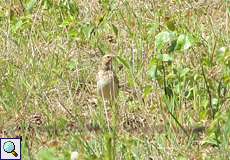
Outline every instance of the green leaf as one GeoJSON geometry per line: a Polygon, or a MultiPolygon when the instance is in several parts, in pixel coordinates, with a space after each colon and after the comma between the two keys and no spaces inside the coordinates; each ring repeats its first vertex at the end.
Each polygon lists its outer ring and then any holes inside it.
{"type": "Polygon", "coordinates": [[[117,37],[118,35],[118,29],[117,28],[113,23],[112,26],[114,32],[117,37]]]}
{"type": "Polygon", "coordinates": [[[130,65],[129,65],[128,61],[119,56],[117,56],[117,58],[121,64],[122,63],[127,69],[130,69],[130,65]]]}
{"type": "Polygon", "coordinates": [[[147,32],[149,36],[152,36],[157,30],[159,26],[159,24],[155,23],[151,23],[147,25],[148,32],[147,32]]]}
{"type": "Polygon", "coordinates": [[[46,1],[42,1],[44,2],[43,5],[44,9],[50,9],[53,5],[51,1],[49,0],[44,0],[46,1]]]}
{"type": "Polygon", "coordinates": [[[87,24],[82,27],[82,31],[86,39],[90,39],[92,33],[94,29],[94,25],[93,27],[91,24],[87,24]]]}
{"type": "Polygon", "coordinates": [[[30,0],[28,4],[27,5],[26,10],[31,13],[34,7],[37,2],[37,0],[30,0]]]}
{"type": "Polygon", "coordinates": [[[157,65],[151,65],[151,66],[147,72],[147,74],[150,78],[151,76],[151,79],[155,80],[157,77],[157,65]]]}
{"type": "Polygon", "coordinates": [[[151,23],[147,25],[147,31],[148,29],[147,36],[147,40],[149,41],[151,41],[155,38],[152,36],[156,34],[154,33],[156,33],[159,26],[159,24],[155,23],[151,23]]]}
{"type": "Polygon", "coordinates": [[[160,32],[155,38],[156,39],[155,41],[155,45],[158,50],[162,50],[163,48],[169,44],[176,38],[176,34],[174,32],[162,31],[164,32],[160,32]]]}
{"type": "Polygon", "coordinates": [[[221,64],[227,64],[228,65],[230,61],[230,49],[227,47],[222,47],[218,49],[216,55],[217,53],[217,62],[219,62],[221,64]]]}
{"type": "Polygon", "coordinates": [[[67,66],[69,70],[73,71],[74,70],[77,68],[77,62],[72,60],[68,63],[68,65],[67,66]]]}
{"type": "Polygon", "coordinates": [[[16,24],[12,26],[12,32],[15,33],[23,26],[23,24],[22,20],[19,20],[16,24]]]}
{"type": "Polygon", "coordinates": [[[99,3],[102,4],[103,9],[105,10],[109,10],[110,8],[110,0],[100,0],[99,3]]]}
{"type": "Polygon", "coordinates": [[[169,62],[173,61],[173,56],[168,54],[158,54],[157,58],[161,61],[165,62],[169,62]]]}
{"type": "Polygon", "coordinates": [[[151,85],[147,85],[146,87],[145,85],[144,92],[144,98],[145,98],[152,93],[153,89],[151,85]]]}
{"type": "Polygon", "coordinates": [[[108,51],[109,50],[107,45],[104,43],[100,43],[99,41],[98,46],[98,48],[102,54],[103,55],[105,55],[108,51]]]}
{"type": "Polygon", "coordinates": [[[179,70],[180,76],[180,77],[184,77],[189,73],[190,69],[188,68],[184,68],[179,70]]]}
{"type": "Polygon", "coordinates": [[[218,99],[217,98],[213,98],[212,101],[212,105],[217,105],[218,103],[218,99]]]}
{"type": "Polygon", "coordinates": [[[168,52],[170,53],[174,51],[175,51],[176,46],[177,42],[177,40],[173,40],[171,43],[171,44],[168,48],[168,52]]]}
{"type": "MultiPolygon", "coordinates": [[[[227,120],[226,119],[226,124],[225,122],[223,129],[224,127],[224,134],[226,138],[227,139],[228,139],[229,136],[230,138],[230,112],[228,112],[226,116],[227,120]]],[[[225,141],[229,142],[228,141],[228,140],[225,141]]]]}
{"type": "Polygon", "coordinates": [[[213,145],[218,146],[219,142],[214,132],[213,132],[207,137],[206,137],[202,143],[203,144],[209,144],[213,145]]]}
{"type": "Polygon", "coordinates": [[[43,160],[57,160],[57,157],[55,156],[56,150],[53,148],[44,148],[38,152],[37,157],[38,159],[43,160]]]}
{"type": "Polygon", "coordinates": [[[181,160],[187,160],[187,157],[184,157],[181,155],[176,159],[181,160]]]}
{"type": "Polygon", "coordinates": [[[65,1],[67,2],[66,6],[68,9],[69,13],[73,16],[75,16],[79,14],[79,9],[76,2],[72,1],[65,1]]]}
{"type": "Polygon", "coordinates": [[[216,109],[217,109],[218,105],[218,103],[219,103],[217,98],[212,98],[212,102],[211,100],[213,108],[216,109]]]}
{"type": "Polygon", "coordinates": [[[219,54],[225,54],[227,50],[227,47],[222,47],[218,49],[217,52],[219,54]]]}
{"type": "Polygon", "coordinates": [[[172,86],[167,85],[169,86],[166,86],[165,91],[166,91],[166,95],[169,97],[172,97],[173,95],[173,91],[171,87],[172,86]]]}
{"type": "Polygon", "coordinates": [[[188,36],[183,34],[179,36],[177,40],[177,43],[175,48],[176,50],[180,50],[184,51],[188,49],[192,46],[193,40],[191,36],[188,36]]]}
{"type": "Polygon", "coordinates": [[[59,26],[64,28],[67,27],[75,22],[75,20],[73,16],[70,16],[65,19],[63,21],[59,26]]]}
{"type": "Polygon", "coordinates": [[[156,80],[157,76],[157,65],[158,59],[157,59],[154,57],[151,61],[148,67],[149,68],[147,72],[147,74],[150,78],[151,77],[152,80],[156,80]]]}
{"type": "Polygon", "coordinates": [[[65,129],[66,125],[68,122],[65,118],[61,117],[60,117],[56,119],[56,123],[59,129],[65,129]]]}
{"type": "Polygon", "coordinates": [[[172,31],[174,31],[176,29],[175,22],[174,20],[170,20],[166,22],[167,28],[172,31]]]}
{"type": "Polygon", "coordinates": [[[75,30],[74,28],[69,30],[69,34],[71,38],[78,38],[78,34],[77,30],[75,30]]]}

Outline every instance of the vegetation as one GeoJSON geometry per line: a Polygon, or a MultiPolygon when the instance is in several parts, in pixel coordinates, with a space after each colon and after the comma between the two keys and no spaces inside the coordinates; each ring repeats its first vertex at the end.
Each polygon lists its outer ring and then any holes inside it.
{"type": "Polygon", "coordinates": [[[123,159],[127,160],[140,159],[229,159],[230,155],[230,30],[230,0],[205,1],[189,0],[164,0],[154,1],[124,0],[120,1],[110,0],[94,0],[90,1],[72,0],[1,0],[0,5],[0,110],[0,137],[22,137],[22,154],[24,160],[30,159],[47,160],[70,159],[71,151],[77,151],[80,159],[123,159]],[[119,78],[121,87],[118,100],[109,111],[112,117],[112,126],[108,129],[102,104],[95,93],[96,85],[95,75],[102,56],[111,53],[117,55],[114,67],[119,78]]]}

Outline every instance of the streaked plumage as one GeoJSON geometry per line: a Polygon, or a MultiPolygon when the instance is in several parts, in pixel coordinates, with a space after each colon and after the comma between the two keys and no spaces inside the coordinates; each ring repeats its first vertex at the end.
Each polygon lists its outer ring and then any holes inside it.
{"type": "Polygon", "coordinates": [[[118,90],[119,82],[117,77],[115,73],[112,68],[112,61],[114,56],[112,55],[106,55],[104,56],[103,56],[101,64],[99,67],[99,70],[96,77],[97,83],[97,91],[98,95],[102,97],[105,100],[114,100],[118,95],[118,90]]]}

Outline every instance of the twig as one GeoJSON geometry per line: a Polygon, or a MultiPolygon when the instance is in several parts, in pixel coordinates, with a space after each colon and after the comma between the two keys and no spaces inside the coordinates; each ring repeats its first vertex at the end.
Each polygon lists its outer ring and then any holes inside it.
{"type": "Polygon", "coordinates": [[[214,119],[214,113],[212,105],[212,97],[209,85],[208,84],[207,79],[205,74],[203,65],[201,64],[202,71],[202,75],[203,75],[206,87],[207,92],[209,97],[209,104],[211,111],[212,118],[214,119]]]}
{"type": "Polygon", "coordinates": [[[189,136],[189,135],[187,131],[186,130],[182,125],[172,113],[171,110],[170,112],[168,108],[167,110],[171,116],[179,126],[183,131],[186,135],[188,138],[189,136]]]}
{"type": "Polygon", "coordinates": [[[209,98],[209,104],[211,111],[212,117],[214,120],[214,115],[215,117],[214,112],[212,105],[212,97],[210,89],[208,84],[207,79],[205,75],[204,68],[201,61],[197,56],[197,54],[194,49],[193,47],[192,50],[197,59],[200,61],[200,65],[202,70],[202,75],[204,78],[205,83],[207,91],[209,98]]]}
{"type": "Polygon", "coordinates": [[[215,37],[214,47],[213,45],[213,47],[211,55],[211,63],[213,63],[214,56],[216,49],[217,42],[215,37]]]}
{"type": "MultiPolygon", "coordinates": [[[[186,135],[187,136],[189,137],[189,135],[186,130],[182,125],[173,114],[169,109],[167,106],[167,110],[170,115],[175,121],[183,131],[186,135]]],[[[168,97],[166,86],[167,85],[166,80],[165,76],[166,77],[164,62],[162,61],[163,72],[164,84],[164,91],[166,96],[168,97]]]]}
{"type": "Polygon", "coordinates": [[[166,96],[167,94],[167,90],[166,85],[167,87],[166,79],[166,75],[164,63],[162,60],[163,73],[164,87],[164,91],[166,96]]]}
{"type": "Polygon", "coordinates": [[[25,146],[27,146],[28,155],[28,159],[30,160],[34,160],[33,159],[31,156],[31,152],[30,145],[28,141],[28,137],[26,135],[24,142],[25,140],[25,146]]]}
{"type": "Polygon", "coordinates": [[[76,120],[76,116],[73,115],[68,108],[66,108],[64,104],[58,99],[58,102],[61,106],[71,117],[72,118],[76,120]]]}

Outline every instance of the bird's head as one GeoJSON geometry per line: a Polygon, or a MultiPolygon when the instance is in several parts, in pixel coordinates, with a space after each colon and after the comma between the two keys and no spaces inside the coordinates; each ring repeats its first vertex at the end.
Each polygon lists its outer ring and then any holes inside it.
{"type": "Polygon", "coordinates": [[[115,56],[116,55],[107,54],[109,55],[105,55],[102,57],[101,68],[101,69],[106,70],[112,70],[112,63],[113,59],[115,56]]]}

